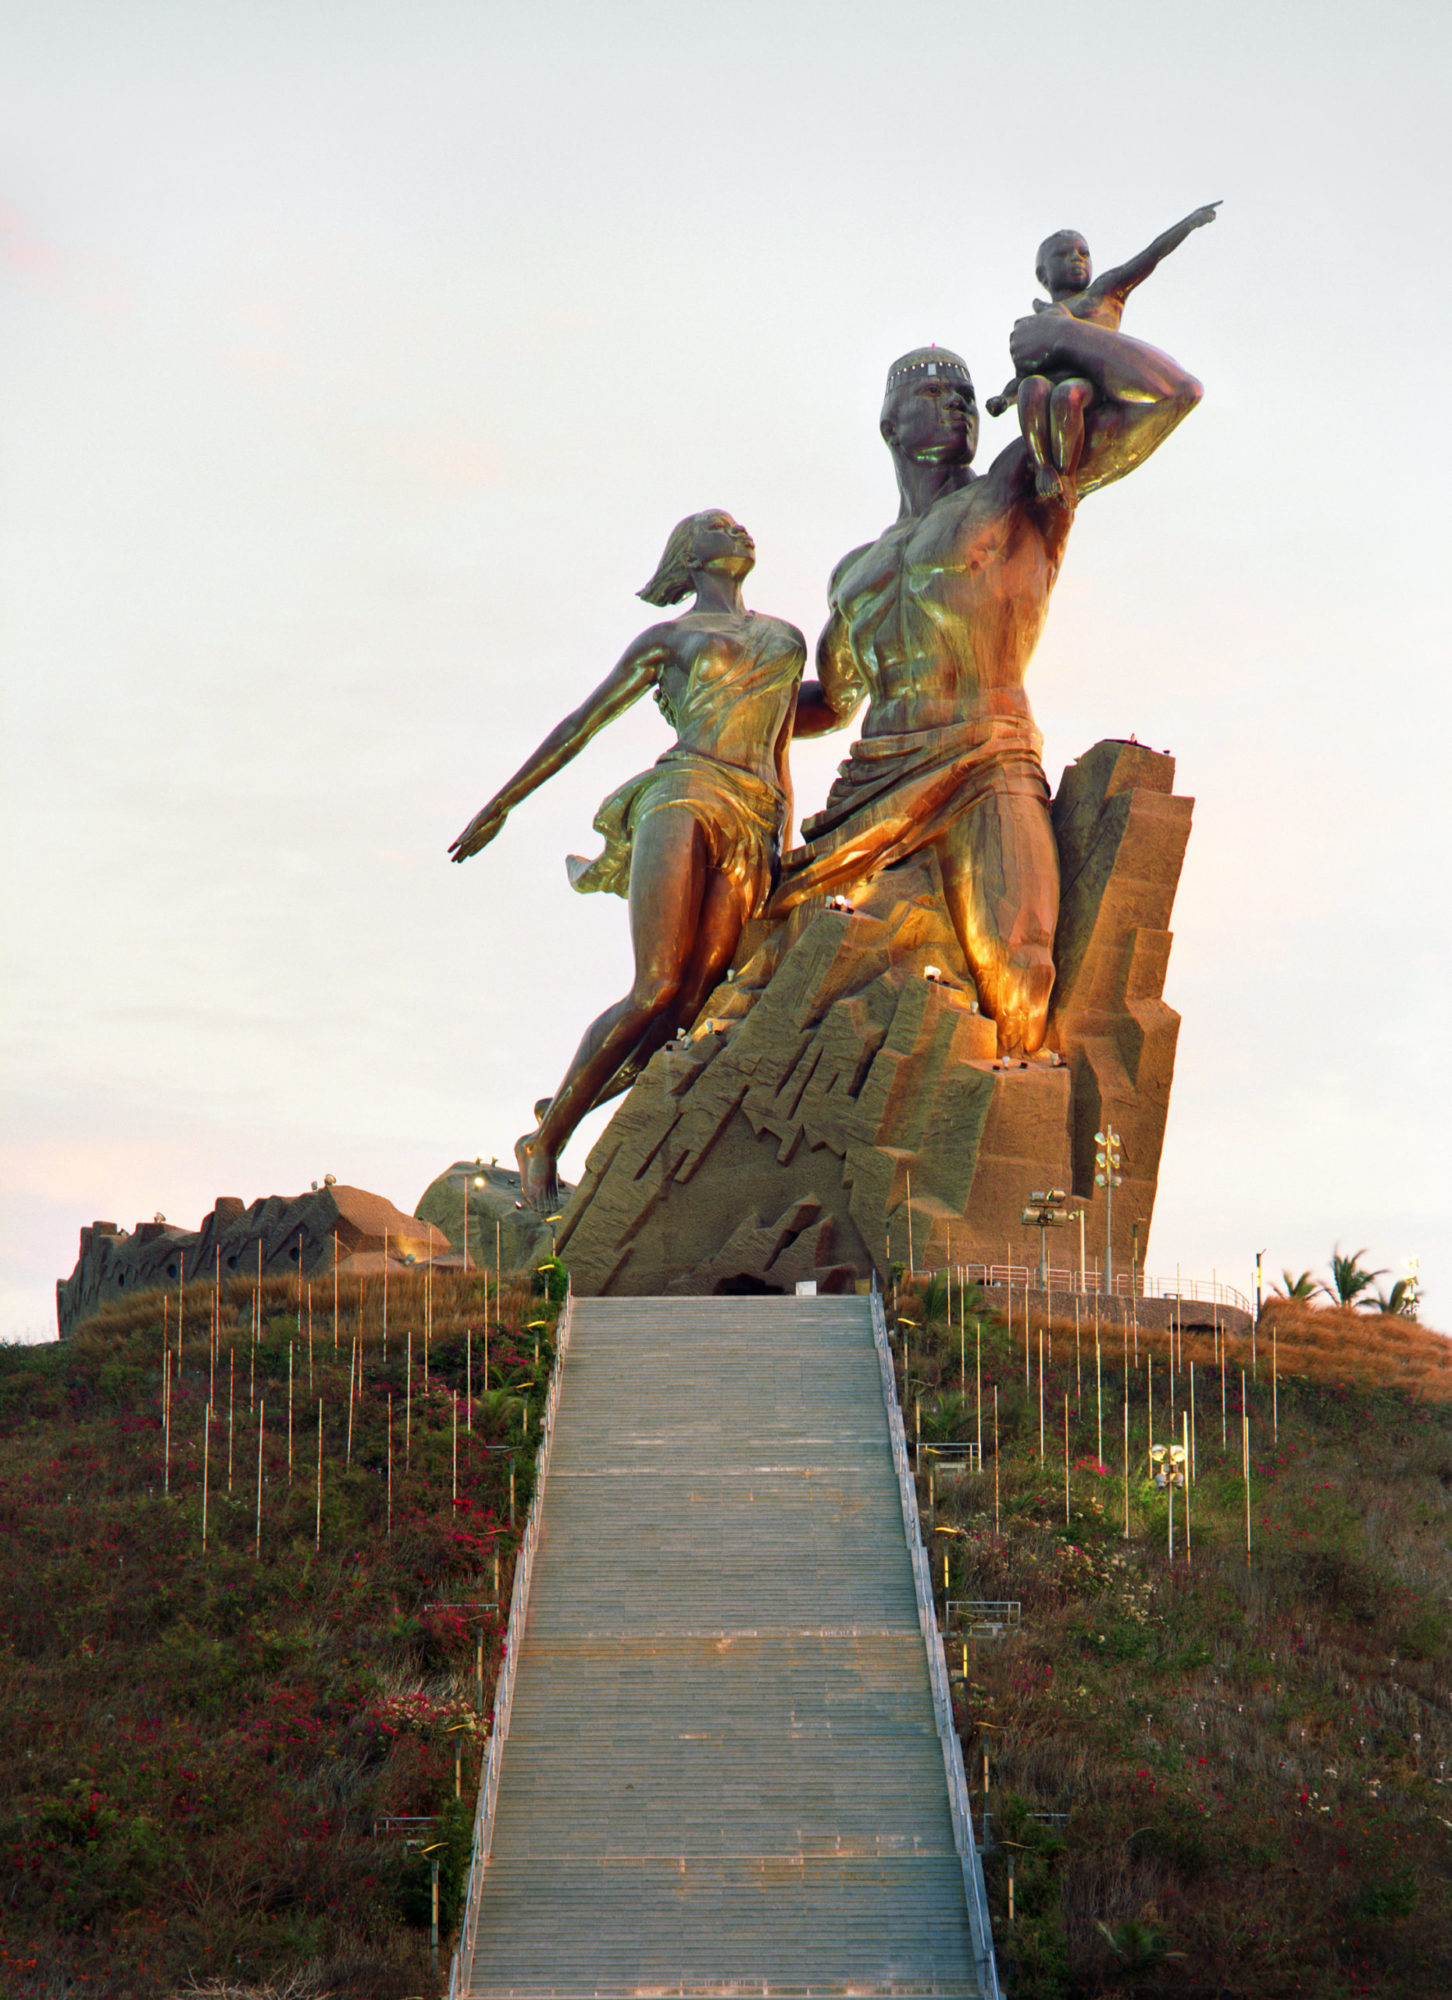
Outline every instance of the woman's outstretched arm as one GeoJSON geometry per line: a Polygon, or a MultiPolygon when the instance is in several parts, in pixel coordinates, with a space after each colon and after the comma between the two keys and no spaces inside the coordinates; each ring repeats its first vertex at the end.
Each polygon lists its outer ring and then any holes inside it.
{"type": "Polygon", "coordinates": [[[486,803],[449,847],[454,861],[461,862],[487,845],[499,834],[510,811],[575,757],[594,735],[624,712],[658,681],[668,650],[673,627],[669,624],[652,628],[634,641],[608,676],[576,710],[559,723],[507,783],[486,803]]]}

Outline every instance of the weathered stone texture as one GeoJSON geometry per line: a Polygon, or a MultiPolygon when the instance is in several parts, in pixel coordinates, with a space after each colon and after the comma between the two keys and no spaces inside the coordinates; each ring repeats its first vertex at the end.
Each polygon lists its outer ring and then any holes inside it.
{"type": "Polygon", "coordinates": [[[849,892],[850,910],[807,904],[779,923],[750,925],[731,978],[712,996],[690,1036],[656,1056],[600,1139],[559,1227],[558,1244],[580,1293],[693,1294],[740,1288],[788,1289],[801,1278],[838,1290],[909,1255],[915,1264],[1035,1258],[1038,1240],[1019,1220],[1032,1189],[1060,1185],[1087,1201],[1091,1243],[1103,1244],[1102,1200],[1093,1189],[1093,1130],[1107,1116],[1124,1136],[1124,1184],[1115,1201],[1115,1263],[1127,1265],[1131,1224],[1151,1215],[1179,1019],[1160,999],[1169,945],[1168,919],[1188,833],[1191,801],[1172,797],[1173,760],[1135,745],[1102,742],[1068,770],[1053,809],[1064,878],[1050,1049],[1031,1063],[995,1066],[996,1041],[943,908],[936,859],[919,855],[849,892]]]}
{"type": "Polygon", "coordinates": [[[328,1274],[363,1275],[388,1263],[404,1266],[435,1259],[448,1249],[447,1237],[428,1222],[409,1217],[382,1196],[333,1182],[299,1196],[259,1198],[249,1206],[236,1197],[220,1197],[198,1231],[190,1231],[158,1221],[140,1224],[129,1234],[101,1221],[81,1230],[79,1260],[70,1278],[57,1282],[57,1317],[60,1338],[112,1301],[149,1290],[173,1289],[181,1282],[252,1277],[267,1276],[313,1277],[328,1274]]]}

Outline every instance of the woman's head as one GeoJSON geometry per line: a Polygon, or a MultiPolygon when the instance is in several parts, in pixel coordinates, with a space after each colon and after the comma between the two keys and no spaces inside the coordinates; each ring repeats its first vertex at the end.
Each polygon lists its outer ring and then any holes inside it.
{"type": "Polygon", "coordinates": [[[647,584],[637,593],[646,602],[661,606],[673,605],[691,594],[693,571],[718,563],[731,566],[744,575],[754,563],[754,545],[748,532],[726,511],[712,508],[684,518],[672,529],[656,571],[647,584]]]}

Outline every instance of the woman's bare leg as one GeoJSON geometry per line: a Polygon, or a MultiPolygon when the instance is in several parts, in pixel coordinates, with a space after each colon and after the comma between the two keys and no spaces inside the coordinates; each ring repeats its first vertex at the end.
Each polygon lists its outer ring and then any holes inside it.
{"type": "Polygon", "coordinates": [[[668,808],[648,813],[633,840],[630,897],[631,927],[635,953],[635,977],[630,993],[599,1017],[588,1029],[537,1131],[522,1137],[515,1147],[526,1205],[546,1209],[557,1195],[557,1156],[599,1093],[655,1021],[673,1008],[687,972],[700,925],[707,876],[705,835],[693,814],[668,808]]]}
{"type": "MultiPolygon", "coordinates": [[[[597,1093],[588,1108],[592,1111],[630,1088],[643,1072],[651,1057],[680,1031],[689,1029],[733,959],[746,914],[746,898],[740,886],[713,870],[707,876],[695,946],[675,1002],[652,1021],[640,1041],[597,1093]]],[[[551,1101],[542,1099],[535,1112],[543,1120],[551,1101]]]]}

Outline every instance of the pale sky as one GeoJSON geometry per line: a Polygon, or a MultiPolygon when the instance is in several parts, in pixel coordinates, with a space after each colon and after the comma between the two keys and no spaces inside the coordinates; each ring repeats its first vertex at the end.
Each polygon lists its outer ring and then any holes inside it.
{"type": "MultiPolygon", "coordinates": [[[[408,1207],[455,1156],[507,1156],[591,1018],[629,984],[625,906],[569,890],[562,857],[592,851],[595,806],[670,741],[653,705],[615,726],[463,869],[447,863],[448,840],[654,615],[634,598],[679,516],[723,505],[750,525],[760,550],[747,601],[817,633],[833,562],[889,523],[897,503],[876,419],[887,364],[928,339],[960,349],[985,396],[1008,376],[1007,331],[1034,294],[1034,247],[1052,228],[1078,226],[1106,266],[1205,200],[1225,205],[1132,299],[1124,324],[1202,377],[1205,403],[1146,467],[1083,505],[1030,681],[1051,780],[1098,738],[1131,734],[1178,757],[1178,788],[1197,800],[1166,995],[1185,1017],[1147,1268],[1249,1283],[1252,1260],[1323,1271],[1336,1243],[1397,1275],[1419,1254],[1430,1322],[1452,1329],[1448,1064],[1448,474],[1440,414],[1448,358],[1447,9],[1429,4],[1009,5],[762,4],[252,0],[10,0],[0,76],[0,624],[4,647],[6,1089],[0,1337],[53,1338],[53,1293],[89,1220],[198,1222],[217,1195],[299,1191],[327,1170],[408,1207]]],[[[847,736],[797,754],[798,810],[819,805],[847,736]]],[[[980,465],[1010,440],[1009,419],[985,424],[980,465]]],[[[563,1162],[575,1178],[598,1115],[563,1162]]]]}

